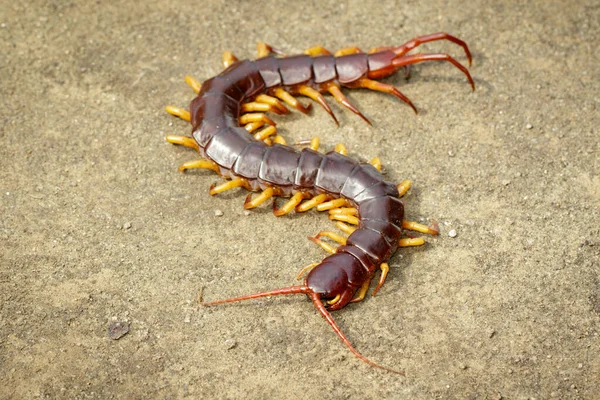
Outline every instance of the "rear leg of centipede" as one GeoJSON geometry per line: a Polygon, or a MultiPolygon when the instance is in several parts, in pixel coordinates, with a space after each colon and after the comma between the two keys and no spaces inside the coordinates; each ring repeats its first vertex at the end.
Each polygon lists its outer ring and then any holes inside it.
{"type": "Polygon", "coordinates": [[[333,82],[330,82],[323,85],[322,88],[327,91],[340,103],[355,114],[362,118],[366,122],[370,125],[372,124],[368,118],[362,114],[359,109],[350,102],[347,97],[343,94],[339,85],[333,82]]]}
{"type": "Polygon", "coordinates": [[[391,94],[393,95],[410,106],[417,115],[418,112],[416,108],[410,99],[403,94],[395,87],[391,85],[380,82],[366,78],[362,78],[348,86],[351,87],[360,88],[364,88],[372,90],[391,94]]]}

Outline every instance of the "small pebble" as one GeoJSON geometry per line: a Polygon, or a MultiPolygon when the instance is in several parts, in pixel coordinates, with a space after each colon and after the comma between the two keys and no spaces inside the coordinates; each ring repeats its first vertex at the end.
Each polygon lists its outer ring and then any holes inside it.
{"type": "Polygon", "coordinates": [[[223,211],[217,209],[216,211],[215,209],[215,216],[219,216],[219,217],[224,215],[223,211]]]}
{"type": "Polygon", "coordinates": [[[251,213],[252,212],[248,210],[244,210],[243,214],[246,216],[249,216],[251,213]]]}
{"type": "Polygon", "coordinates": [[[129,331],[129,324],[126,322],[113,322],[109,324],[108,331],[109,338],[114,339],[112,340],[117,340],[126,335],[129,331]]]}
{"type": "Polygon", "coordinates": [[[527,128],[528,130],[533,128],[533,125],[531,124],[527,124],[526,126],[526,130],[527,128]]]}
{"type": "Polygon", "coordinates": [[[506,179],[507,180],[502,180],[501,183],[503,186],[508,186],[511,182],[510,180],[506,179]]]}
{"type": "Polygon", "coordinates": [[[449,231],[448,234],[449,237],[454,238],[457,236],[457,231],[453,229],[449,231]]]}
{"type": "Polygon", "coordinates": [[[228,339],[226,340],[225,341],[225,345],[228,351],[236,347],[237,343],[234,339],[228,339]]]}
{"type": "Polygon", "coordinates": [[[123,224],[123,229],[130,229],[132,226],[131,222],[127,222],[123,224]]]}

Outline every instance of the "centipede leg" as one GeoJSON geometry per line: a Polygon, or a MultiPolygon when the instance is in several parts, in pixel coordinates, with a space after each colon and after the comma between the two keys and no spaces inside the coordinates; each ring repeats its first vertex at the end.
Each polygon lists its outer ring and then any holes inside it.
{"type": "Polygon", "coordinates": [[[415,222],[403,220],[402,223],[402,228],[423,233],[433,235],[438,235],[439,233],[439,228],[435,222],[433,227],[432,227],[415,222]]]}
{"type": "Polygon", "coordinates": [[[288,92],[281,88],[277,88],[272,90],[272,94],[290,106],[295,108],[302,113],[307,114],[310,110],[312,106],[311,103],[305,106],[288,92]]]}
{"type": "Polygon", "coordinates": [[[264,94],[260,94],[254,99],[256,102],[268,104],[278,109],[281,113],[282,114],[289,114],[289,110],[281,101],[274,97],[264,94]]]}
{"type": "Polygon", "coordinates": [[[357,47],[355,46],[351,46],[353,47],[348,47],[337,50],[334,54],[335,57],[338,57],[346,55],[363,53],[363,51],[357,47]]]}
{"type": "Polygon", "coordinates": [[[244,209],[251,209],[256,207],[263,203],[275,195],[277,193],[273,187],[268,187],[259,195],[256,198],[252,199],[252,193],[248,194],[245,200],[244,209]]]}
{"type": "Polygon", "coordinates": [[[367,117],[363,115],[357,107],[353,105],[341,91],[340,87],[336,83],[331,82],[324,85],[324,89],[328,91],[332,95],[333,95],[335,99],[351,111],[360,117],[371,126],[372,124],[367,117]]]}
{"type": "Polygon", "coordinates": [[[475,90],[475,85],[470,73],[463,65],[458,62],[453,58],[447,54],[437,53],[430,54],[423,54],[407,55],[397,58],[393,59],[393,67],[400,67],[412,64],[429,61],[445,61],[449,62],[465,74],[471,86],[473,91],[475,90]]]}
{"type": "Polygon", "coordinates": [[[258,42],[257,45],[257,50],[258,58],[260,58],[268,56],[272,53],[274,53],[278,55],[285,56],[284,52],[267,44],[263,42],[258,42]]]}
{"type": "Polygon", "coordinates": [[[254,138],[257,140],[264,140],[271,136],[277,135],[276,134],[276,128],[273,126],[267,126],[254,134],[254,138]]]}
{"type": "Polygon", "coordinates": [[[336,253],[336,249],[327,243],[317,238],[313,237],[308,237],[309,241],[310,240],[321,247],[323,249],[329,253],[332,254],[336,253]]]}
{"type": "Polygon", "coordinates": [[[183,147],[191,148],[197,151],[199,150],[199,146],[198,144],[193,138],[185,136],[168,135],[165,138],[166,141],[173,144],[180,145],[185,146],[183,147]]]}
{"type": "Polygon", "coordinates": [[[165,111],[170,114],[174,116],[178,117],[188,122],[192,121],[191,120],[190,112],[189,111],[179,107],[169,105],[165,107],[165,111]]]}
{"type": "Polygon", "coordinates": [[[297,191],[292,197],[289,201],[284,204],[281,208],[277,208],[276,203],[273,203],[273,209],[274,215],[278,217],[286,214],[294,210],[297,205],[305,198],[303,193],[297,191]]]}
{"type": "Polygon", "coordinates": [[[344,222],[349,223],[353,225],[359,225],[359,218],[351,215],[339,214],[330,214],[329,217],[330,220],[335,220],[344,222]]]}
{"type": "Polygon", "coordinates": [[[371,279],[368,279],[368,280],[364,282],[356,296],[350,301],[350,303],[354,303],[362,301],[365,297],[370,285],[371,279]]]}
{"type": "Polygon", "coordinates": [[[385,281],[389,271],[389,265],[386,263],[382,263],[380,266],[381,272],[381,276],[379,281],[378,284],[374,290],[371,296],[375,296],[376,294],[380,289],[383,285],[385,281]]]}
{"type": "Polygon", "coordinates": [[[185,81],[192,89],[195,93],[199,93],[201,89],[202,86],[200,82],[193,77],[189,75],[186,75],[185,77],[185,81]]]}
{"type": "Polygon", "coordinates": [[[271,112],[275,114],[279,114],[280,115],[284,113],[280,109],[275,106],[268,104],[260,102],[250,102],[242,105],[241,109],[242,113],[257,112],[271,112]]]}
{"type": "Polygon", "coordinates": [[[369,165],[370,164],[374,167],[379,171],[381,171],[382,165],[381,161],[379,157],[374,157],[373,159],[369,161],[369,165]]]}
{"type": "Polygon", "coordinates": [[[338,199],[333,200],[317,205],[317,210],[320,211],[325,211],[340,207],[349,206],[349,204],[347,200],[342,198],[338,198],[338,199]]]}
{"type": "Polygon", "coordinates": [[[425,240],[422,238],[403,238],[399,240],[399,247],[411,247],[420,246],[425,244],[425,240]]]}
{"type": "Polygon", "coordinates": [[[336,223],[336,227],[345,233],[349,235],[351,235],[357,228],[350,226],[340,221],[337,221],[336,223]]]}
{"type": "Polygon", "coordinates": [[[231,65],[238,61],[239,61],[237,57],[235,55],[228,51],[226,51],[223,53],[222,60],[224,68],[228,68],[231,65]]]}
{"type": "Polygon", "coordinates": [[[302,203],[296,207],[296,212],[303,212],[307,211],[316,206],[326,201],[330,198],[329,195],[325,194],[319,194],[311,199],[306,201],[302,203]]]}
{"type": "Polygon", "coordinates": [[[334,151],[341,154],[345,156],[347,156],[348,153],[345,145],[341,143],[339,143],[335,146],[334,151]]]}
{"type": "Polygon", "coordinates": [[[402,45],[394,48],[393,49],[397,56],[401,56],[424,43],[443,40],[447,40],[460,46],[463,48],[466,54],[470,66],[472,63],[472,59],[471,54],[466,43],[463,41],[455,37],[444,32],[440,32],[432,34],[416,37],[402,45]]]}
{"type": "Polygon", "coordinates": [[[300,280],[305,273],[315,268],[320,263],[313,263],[301,269],[296,278],[296,280],[300,280]]]}
{"type": "Polygon", "coordinates": [[[398,184],[397,187],[399,194],[399,198],[403,197],[408,191],[409,190],[411,185],[411,181],[409,180],[405,180],[398,184]]]}
{"type": "Polygon", "coordinates": [[[304,51],[303,53],[309,55],[313,57],[321,55],[327,55],[331,54],[331,52],[323,47],[321,46],[314,46],[304,51]]]}
{"type": "Polygon", "coordinates": [[[416,108],[409,98],[404,95],[394,86],[366,78],[362,78],[348,86],[351,87],[364,88],[372,90],[391,94],[404,102],[410,106],[417,115],[418,112],[416,108]]]}
{"type": "Polygon", "coordinates": [[[349,215],[358,216],[358,211],[356,208],[352,207],[343,207],[339,208],[329,209],[329,214],[345,215],[349,215]]]}
{"type": "Polygon", "coordinates": [[[248,187],[248,184],[246,180],[242,178],[237,178],[219,185],[211,185],[209,192],[210,195],[214,195],[228,190],[240,187],[248,187]]]}
{"type": "Polygon", "coordinates": [[[253,122],[263,122],[266,124],[273,125],[271,126],[276,126],[276,123],[267,116],[265,114],[259,113],[248,113],[250,114],[245,114],[239,117],[239,121],[241,125],[244,125],[253,122]]]}
{"type": "Polygon", "coordinates": [[[327,237],[342,245],[346,245],[346,238],[336,233],[328,231],[320,231],[315,237],[316,239],[320,239],[322,237],[327,237]]]}
{"type": "Polygon", "coordinates": [[[331,108],[325,99],[323,95],[316,90],[306,85],[302,85],[294,90],[298,93],[308,97],[319,103],[325,110],[333,119],[335,123],[339,126],[339,122],[335,116],[331,108]]]}
{"type": "Polygon", "coordinates": [[[243,127],[250,133],[251,133],[262,127],[266,124],[264,121],[255,121],[247,124],[243,127]]]}
{"type": "Polygon", "coordinates": [[[183,164],[177,169],[181,172],[191,169],[208,169],[213,171],[219,173],[219,166],[211,160],[193,160],[195,161],[190,161],[183,164]]]}

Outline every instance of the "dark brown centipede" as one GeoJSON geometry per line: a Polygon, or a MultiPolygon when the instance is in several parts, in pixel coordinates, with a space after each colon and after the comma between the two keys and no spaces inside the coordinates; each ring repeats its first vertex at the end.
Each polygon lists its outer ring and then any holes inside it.
{"type": "Polygon", "coordinates": [[[229,181],[209,189],[212,195],[237,187],[263,192],[253,200],[249,194],[243,206],[247,209],[254,208],[272,197],[292,197],[282,208],[273,207],[276,217],[294,211],[303,212],[315,207],[320,211],[329,210],[330,216],[348,237],[331,232],[321,232],[312,240],[331,253],[325,259],[302,270],[300,276],[308,269],[304,284],[235,298],[201,303],[206,306],[276,295],[306,294],[347,347],[360,359],[372,366],[396,373],[403,373],[374,363],[358,352],[341,331],[329,312],[340,309],[349,303],[362,300],[378,267],[383,271],[373,296],[384,283],[389,268],[386,262],[398,248],[423,244],[423,238],[402,238],[403,228],[437,235],[437,226],[430,227],[404,220],[404,210],[400,197],[408,190],[410,183],[405,181],[398,185],[385,181],[379,170],[379,159],[374,159],[367,165],[347,157],[344,145],[337,145],[335,151],[324,154],[317,152],[318,140],[313,138],[309,147],[300,151],[285,145],[285,141],[276,133],[275,124],[265,113],[285,114],[289,111],[282,101],[304,113],[310,109],[292,95],[304,95],[316,101],[338,122],[322,94],[327,91],[346,107],[369,123],[368,119],[344,96],[340,87],[363,88],[392,94],[416,110],[411,101],[393,86],[375,80],[392,74],[402,67],[426,61],[448,61],[463,72],[474,90],[473,78],[465,67],[447,54],[406,54],[422,43],[447,40],[463,47],[470,65],[471,57],[468,47],[463,41],[446,33],[437,33],[416,38],[398,47],[378,47],[366,53],[355,47],[342,49],[333,54],[321,47],[313,47],[301,55],[288,57],[264,43],[259,43],[259,57],[256,61],[239,60],[229,52],[224,53],[223,61],[226,68],[222,73],[200,84],[189,76],[185,79],[199,95],[191,102],[190,111],[168,106],[167,111],[192,123],[192,138],[183,136],[168,136],[166,141],[198,150],[203,159],[182,164],[180,170],[199,168],[211,169],[229,181]],[[326,237],[341,244],[336,249],[319,238],[326,237]]]}

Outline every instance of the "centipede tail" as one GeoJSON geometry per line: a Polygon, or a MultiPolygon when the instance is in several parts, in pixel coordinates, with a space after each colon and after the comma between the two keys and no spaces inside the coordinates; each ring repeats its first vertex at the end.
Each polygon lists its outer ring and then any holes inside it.
{"type": "Polygon", "coordinates": [[[298,101],[292,94],[306,96],[317,102],[338,122],[322,93],[329,93],[343,105],[366,121],[371,122],[343,95],[342,88],[363,88],[391,94],[407,104],[416,112],[414,104],[395,87],[376,81],[405,67],[425,61],[447,61],[463,72],[474,90],[474,82],[467,68],[447,54],[406,54],[423,43],[446,39],[462,47],[470,64],[472,55],[463,41],[443,32],[416,38],[400,46],[375,48],[366,54],[356,47],[342,49],[334,54],[321,47],[313,47],[301,55],[279,58],[269,54],[277,49],[265,44],[259,44],[259,60],[238,60],[232,53],[226,53],[223,59],[226,69],[220,74],[201,83],[189,77],[185,79],[199,95],[191,102],[189,111],[169,106],[167,111],[189,121],[192,126],[192,137],[168,136],[167,141],[197,150],[204,159],[182,165],[181,170],[196,168],[212,169],[230,181],[210,188],[212,194],[239,187],[262,193],[254,198],[249,194],[244,204],[245,209],[257,207],[272,197],[290,197],[289,201],[281,207],[274,206],[275,216],[282,216],[294,210],[301,212],[314,208],[330,212],[330,217],[348,237],[330,232],[321,232],[311,240],[332,253],[320,262],[303,269],[300,276],[308,269],[303,285],[290,287],[223,300],[201,303],[206,306],[278,295],[306,294],[348,348],[361,360],[374,367],[397,373],[403,373],[372,362],[355,349],[332,318],[330,311],[339,310],[349,303],[362,300],[377,269],[383,270],[376,292],[382,287],[389,268],[387,262],[398,248],[423,244],[422,238],[403,238],[403,229],[415,230],[428,234],[437,234],[439,229],[404,220],[404,208],[400,198],[409,189],[410,183],[405,181],[398,185],[386,181],[380,171],[380,162],[377,157],[369,164],[360,163],[346,156],[345,146],[337,145],[335,151],[324,154],[318,152],[318,140],[311,141],[309,148],[299,149],[285,145],[285,140],[277,135],[275,122],[262,112],[285,114],[289,112],[284,103],[302,112],[308,112],[309,107],[298,101]],[[320,238],[328,238],[340,244],[336,249],[320,238]]]}

